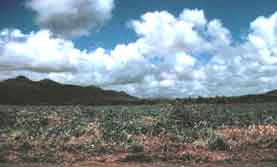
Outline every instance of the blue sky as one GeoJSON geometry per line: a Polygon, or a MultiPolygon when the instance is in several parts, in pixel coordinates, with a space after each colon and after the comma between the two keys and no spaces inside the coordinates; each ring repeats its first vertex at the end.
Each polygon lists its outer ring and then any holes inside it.
{"type": "Polygon", "coordinates": [[[230,96],[265,92],[277,88],[277,22],[277,2],[273,0],[171,0],[69,0],[2,0],[0,7],[0,80],[24,75],[34,80],[47,78],[63,83],[81,85],[95,85],[103,88],[124,91],[132,95],[143,97],[169,97],[210,96],[223,95],[230,96]]]}
{"type": "MultiPolygon", "coordinates": [[[[126,22],[133,19],[137,19],[144,13],[159,10],[166,10],[175,15],[178,15],[184,8],[195,9],[203,9],[208,20],[216,18],[222,20],[223,24],[230,30],[233,36],[239,40],[243,34],[247,33],[249,27],[249,23],[259,16],[267,16],[273,13],[277,8],[277,4],[276,0],[234,0],[230,1],[226,0],[139,0],[135,2],[132,0],[115,0],[115,8],[113,11],[113,18],[99,31],[94,33],[87,37],[75,38],[74,40],[77,47],[85,49],[86,48],[93,48],[101,46],[107,49],[111,49],[119,43],[126,43],[134,41],[137,38],[135,33],[126,27],[126,22]]],[[[25,32],[27,32],[40,29],[33,21],[34,13],[24,7],[25,0],[2,0],[0,7],[0,29],[7,28],[18,28],[25,32]]]]}

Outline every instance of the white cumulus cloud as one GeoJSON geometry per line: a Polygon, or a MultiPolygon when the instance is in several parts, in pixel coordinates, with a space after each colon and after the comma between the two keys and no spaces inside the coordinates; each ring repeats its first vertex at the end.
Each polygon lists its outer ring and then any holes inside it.
{"type": "Polygon", "coordinates": [[[230,32],[219,19],[207,20],[203,11],[197,9],[193,10],[185,9],[179,16],[175,16],[166,11],[149,12],[144,14],[137,20],[132,20],[127,24],[137,33],[137,40],[127,44],[118,44],[113,50],[107,50],[101,47],[91,51],[77,49],[71,41],[55,37],[48,29],[24,34],[19,30],[4,30],[0,32],[0,80],[17,75],[25,75],[36,80],[44,78],[49,78],[64,83],[87,85],[96,85],[105,88],[125,91],[133,95],[145,97],[178,97],[193,96],[238,95],[263,92],[272,89],[276,89],[277,75],[277,12],[268,17],[259,17],[250,24],[249,31],[246,37],[237,42],[233,37],[230,32]]]}
{"type": "Polygon", "coordinates": [[[26,5],[36,13],[36,21],[38,25],[45,29],[49,29],[53,32],[63,37],[73,37],[84,36],[89,35],[91,31],[96,31],[108,21],[112,16],[112,11],[114,7],[114,0],[29,0],[26,5]]]}

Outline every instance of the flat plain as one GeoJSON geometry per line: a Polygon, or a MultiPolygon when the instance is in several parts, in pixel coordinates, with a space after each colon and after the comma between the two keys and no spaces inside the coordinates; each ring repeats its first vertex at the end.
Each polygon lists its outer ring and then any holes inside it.
{"type": "Polygon", "coordinates": [[[129,106],[0,106],[0,167],[7,167],[68,167],[85,167],[96,166],[123,167],[127,166],[134,167],[140,166],[144,167],[157,166],[161,167],[166,166],[173,167],[177,166],[206,167],[210,166],[227,167],[239,166],[246,167],[250,166],[273,167],[277,166],[277,103],[211,104],[184,104],[180,102],[172,104],[129,106]]]}

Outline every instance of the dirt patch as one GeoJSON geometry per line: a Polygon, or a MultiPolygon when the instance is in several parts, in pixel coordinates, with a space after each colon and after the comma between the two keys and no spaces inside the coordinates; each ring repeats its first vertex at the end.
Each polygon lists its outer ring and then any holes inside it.
{"type": "MultiPolygon", "coordinates": [[[[67,167],[92,166],[129,166],[133,167],[140,166],[167,166],[171,167],[184,165],[187,166],[231,166],[237,163],[241,166],[251,165],[250,161],[256,162],[251,166],[256,166],[265,162],[270,162],[276,166],[277,148],[277,125],[273,124],[269,125],[253,124],[236,125],[221,125],[221,121],[224,117],[226,123],[238,120],[229,120],[229,111],[225,110],[217,114],[210,114],[212,117],[207,120],[205,110],[185,110],[179,109],[174,112],[161,112],[162,109],[150,106],[147,108],[143,107],[105,107],[94,109],[83,107],[72,108],[68,107],[24,107],[24,110],[19,108],[17,112],[9,112],[10,116],[15,118],[13,123],[7,125],[4,129],[0,129],[0,162],[14,163],[35,162],[44,162],[47,164],[35,164],[31,163],[24,166],[29,167],[33,166],[40,167],[57,166],[48,163],[67,163],[62,165],[67,167]],[[193,116],[188,123],[184,117],[178,116],[178,112],[184,113],[188,112],[192,112],[193,116]],[[222,118],[217,118],[219,114],[222,118]]],[[[249,118],[241,115],[242,112],[233,111],[231,115],[237,115],[238,118],[242,117],[241,122],[243,124],[245,119],[251,119],[250,124],[261,117],[258,114],[246,113],[249,118]]],[[[15,167],[20,167],[17,163],[15,167]]]]}
{"type": "Polygon", "coordinates": [[[269,148],[276,149],[277,147],[277,126],[275,125],[252,125],[250,126],[245,128],[241,127],[231,127],[223,128],[216,130],[216,132],[219,136],[223,137],[225,141],[226,141],[233,151],[235,150],[239,151],[240,150],[250,150],[253,148],[260,148],[258,149],[269,148]]]}
{"type": "Polygon", "coordinates": [[[185,163],[171,162],[173,163],[163,162],[143,163],[128,163],[116,162],[118,163],[110,162],[104,163],[93,161],[86,161],[88,162],[83,162],[72,164],[62,164],[58,165],[52,164],[42,164],[38,163],[30,164],[0,164],[1,167],[276,167],[277,162],[273,161],[263,162],[237,162],[235,161],[231,162],[227,162],[207,163],[197,163],[199,164],[191,163],[185,163]]]}

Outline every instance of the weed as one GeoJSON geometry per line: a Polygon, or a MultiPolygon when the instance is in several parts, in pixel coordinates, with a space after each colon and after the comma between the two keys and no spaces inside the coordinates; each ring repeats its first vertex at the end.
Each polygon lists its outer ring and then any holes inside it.
{"type": "Polygon", "coordinates": [[[208,147],[209,149],[215,151],[213,150],[226,151],[230,150],[230,148],[228,144],[224,141],[224,139],[219,136],[215,135],[211,137],[210,138],[208,142],[208,147]]]}

